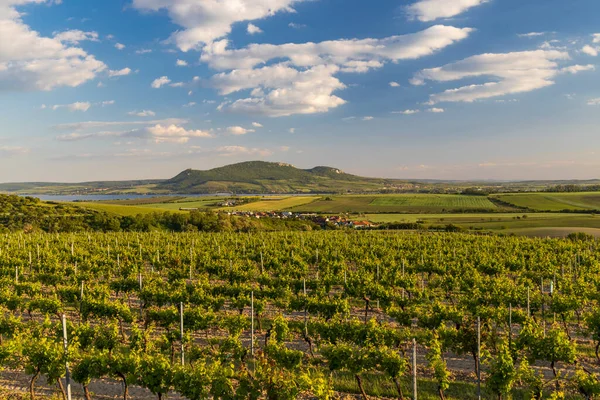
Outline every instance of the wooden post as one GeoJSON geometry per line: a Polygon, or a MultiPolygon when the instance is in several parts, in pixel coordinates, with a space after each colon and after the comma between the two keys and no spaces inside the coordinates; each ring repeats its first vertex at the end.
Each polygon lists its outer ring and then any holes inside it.
{"type": "Polygon", "coordinates": [[[527,291],[527,316],[529,317],[531,316],[530,307],[530,289],[528,286],[527,291]]]}
{"type": "Polygon", "coordinates": [[[418,396],[417,375],[417,343],[415,338],[413,338],[413,391],[413,400],[417,400],[418,396]]]}
{"type": "Polygon", "coordinates": [[[509,348],[511,347],[512,341],[512,304],[509,304],[509,348]]]}
{"type": "Polygon", "coordinates": [[[254,332],[254,294],[252,290],[251,295],[251,355],[254,356],[254,343],[255,339],[254,332]]]}
{"type": "MultiPolygon", "coordinates": [[[[68,358],[65,362],[66,376],[65,374],[66,380],[66,384],[67,400],[71,400],[71,376],[69,367],[68,358]]],[[[68,357],[68,342],[67,331],[66,318],[65,314],[62,314],[63,341],[65,356],[68,357]]]]}
{"type": "Polygon", "coordinates": [[[19,270],[17,264],[15,267],[15,284],[18,284],[19,282],[19,270]]]}
{"type": "Polygon", "coordinates": [[[477,318],[477,355],[478,361],[477,363],[478,367],[476,373],[477,371],[477,388],[478,400],[481,400],[481,321],[479,315],[477,318]]]}
{"type": "MultiPolygon", "coordinates": [[[[308,319],[308,315],[307,306],[305,306],[304,315],[304,322],[305,334],[308,338],[308,325],[307,327],[308,319]]],[[[306,279],[304,279],[303,284],[303,291],[306,304],[308,301],[307,296],[306,283],[306,279]]]]}
{"type": "Polygon", "coordinates": [[[81,282],[80,289],[80,300],[83,300],[84,294],[84,282],[86,282],[82,280],[81,282]]]}
{"type": "Polygon", "coordinates": [[[181,353],[181,366],[185,366],[184,344],[184,319],[183,302],[180,302],[180,331],[181,345],[180,349],[181,353]]]}

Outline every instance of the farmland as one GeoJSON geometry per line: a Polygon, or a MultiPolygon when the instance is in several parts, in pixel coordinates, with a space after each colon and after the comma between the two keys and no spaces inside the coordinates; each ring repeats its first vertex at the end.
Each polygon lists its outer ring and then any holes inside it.
{"type": "Polygon", "coordinates": [[[494,197],[504,202],[516,206],[538,211],[573,211],[596,210],[600,210],[600,193],[594,192],[588,193],[524,193],[496,195],[494,197]]]}
{"type": "Polygon", "coordinates": [[[598,242],[457,234],[361,232],[176,234],[172,233],[6,234],[0,254],[0,364],[14,381],[22,381],[34,393],[60,393],[58,378],[64,384],[64,361],[70,362],[76,397],[99,398],[105,393],[138,400],[152,396],[195,399],[216,398],[315,398],[328,399],[350,394],[368,398],[412,396],[412,374],[417,373],[419,399],[447,398],[453,400],[476,397],[477,368],[481,369],[483,399],[495,399],[500,395],[526,400],[531,392],[545,398],[563,392],[566,399],[579,399],[600,372],[599,362],[594,353],[600,331],[597,290],[600,283],[598,242]],[[64,354],[60,316],[66,315],[69,351],[64,354]],[[481,359],[477,350],[477,319],[481,330],[481,359]],[[416,370],[412,369],[413,337],[417,345],[416,370]],[[31,378],[41,376],[50,383],[31,378]]]}

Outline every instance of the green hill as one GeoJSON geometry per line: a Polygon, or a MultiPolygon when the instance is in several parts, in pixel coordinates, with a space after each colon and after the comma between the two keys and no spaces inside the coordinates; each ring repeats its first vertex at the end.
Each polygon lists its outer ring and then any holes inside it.
{"type": "Polygon", "coordinates": [[[159,183],[156,188],[175,193],[209,193],[222,192],[245,193],[328,193],[351,192],[367,192],[380,191],[395,185],[406,184],[402,181],[359,177],[345,173],[337,169],[323,166],[305,170],[296,168],[289,164],[254,161],[230,165],[205,171],[200,171],[191,169],[184,171],[172,179],[159,183]]]}

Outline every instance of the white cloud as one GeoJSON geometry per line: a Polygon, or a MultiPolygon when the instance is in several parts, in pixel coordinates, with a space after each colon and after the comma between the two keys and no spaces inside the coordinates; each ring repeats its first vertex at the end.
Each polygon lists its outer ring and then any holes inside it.
{"type": "Polygon", "coordinates": [[[361,119],[364,121],[370,121],[374,120],[374,117],[370,116],[366,116],[361,119]]]}
{"type": "Polygon", "coordinates": [[[521,34],[516,35],[519,37],[532,38],[546,35],[548,33],[544,32],[531,32],[527,33],[521,34]]]}
{"type": "Polygon", "coordinates": [[[213,136],[209,132],[200,130],[187,130],[180,126],[174,125],[164,126],[159,124],[159,125],[152,126],[145,129],[145,132],[149,133],[157,143],[163,142],[186,143],[188,142],[190,138],[209,138],[213,136]]]}
{"type": "Polygon", "coordinates": [[[600,98],[593,98],[595,99],[590,99],[587,103],[587,105],[592,106],[596,106],[600,105],[600,98]]]}
{"type": "Polygon", "coordinates": [[[290,128],[289,131],[290,132],[288,133],[295,134],[296,130],[295,128],[290,128]]]}
{"type": "Polygon", "coordinates": [[[153,52],[153,50],[149,49],[140,49],[135,51],[135,54],[139,55],[148,54],[153,52]]]}
{"type": "Polygon", "coordinates": [[[444,109],[440,108],[431,108],[427,110],[428,112],[433,113],[444,113],[445,111],[444,109]]]}
{"type": "Polygon", "coordinates": [[[182,67],[188,66],[188,65],[187,61],[178,59],[176,63],[177,66],[182,67]]]}
{"type": "Polygon", "coordinates": [[[198,47],[202,44],[208,44],[229,34],[232,26],[235,22],[253,21],[269,17],[281,12],[293,12],[292,5],[303,0],[237,0],[233,1],[211,0],[133,0],[133,6],[139,10],[154,11],[165,9],[174,23],[185,29],[173,33],[171,40],[183,51],[188,51],[198,47]]]}
{"type": "Polygon", "coordinates": [[[186,104],[182,107],[187,107],[187,108],[195,106],[198,103],[194,102],[190,102],[186,104]]]}
{"type": "Polygon", "coordinates": [[[115,101],[114,100],[110,100],[108,101],[104,101],[99,104],[103,107],[110,105],[114,105],[115,103],[115,101]]]}
{"type": "Polygon", "coordinates": [[[228,157],[232,156],[255,155],[260,156],[267,157],[273,154],[273,151],[268,149],[254,148],[249,148],[242,146],[221,146],[215,150],[223,156],[228,156],[228,157]]]}
{"type": "Polygon", "coordinates": [[[467,58],[461,61],[437,68],[420,71],[411,82],[415,84],[423,84],[428,80],[443,82],[447,82],[479,77],[492,77],[493,81],[481,84],[476,84],[448,90],[431,96],[429,104],[435,104],[441,102],[469,102],[512,94],[528,92],[550,86],[554,84],[553,79],[562,72],[569,72],[574,73],[588,69],[588,67],[575,66],[560,68],[558,63],[570,59],[568,52],[536,50],[536,51],[517,52],[501,54],[484,54],[467,58]]]}
{"type": "Polygon", "coordinates": [[[89,102],[74,102],[76,103],[61,105],[56,105],[52,106],[52,110],[57,110],[62,108],[66,108],[67,109],[71,112],[79,111],[83,112],[87,112],[91,107],[93,105],[89,102]]]}
{"type": "Polygon", "coordinates": [[[29,3],[46,3],[46,0],[0,0],[0,91],[9,90],[50,90],[62,86],[76,87],[94,78],[106,68],[105,64],[86,52],[82,48],[68,46],[67,35],[74,39],[75,34],[71,33],[55,38],[43,37],[23,22],[20,14],[14,7],[29,3]]]}
{"type": "Polygon", "coordinates": [[[220,94],[225,95],[251,89],[250,97],[226,102],[220,105],[218,110],[239,112],[277,117],[299,114],[323,113],[347,103],[333,92],[347,88],[335,75],[341,72],[362,73],[383,66],[385,62],[419,58],[430,54],[468,36],[471,30],[442,26],[435,26],[419,33],[382,39],[343,40],[315,43],[273,45],[255,44],[243,49],[229,51],[227,41],[216,42],[205,48],[201,57],[202,61],[209,63],[213,68],[231,70],[213,76],[210,81],[211,86],[219,90],[220,94]],[[282,60],[276,64],[258,67],[274,59],[282,60]]]}
{"type": "Polygon", "coordinates": [[[167,76],[163,76],[154,80],[151,85],[152,88],[156,89],[160,88],[165,85],[169,84],[171,81],[167,76]]]}
{"type": "Polygon", "coordinates": [[[345,104],[344,100],[333,94],[334,90],[346,88],[333,74],[340,70],[335,66],[318,66],[302,71],[280,64],[259,69],[251,70],[236,70],[230,73],[217,75],[212,80],[213,86],[220,89],[221,94],[227,95],[241,90],[254,88],[251,97],[220,105],[219,109],[274,117],[287,116],[295,114],[309,114],[326,112],[330,109],[345,104]]]}
{"type": "Polygon", "coordinates": [[[29,152],[29,149],[24,147],[14,146],[6,146],[0,145],[0,155],[2,156],[6,156],[6,157],[25,154],[29,152]]]}
{"type": "Polygon", "coordinates": [[[105,86],[105,84],[101,82],[98,82],[97,87],[100,88],[104,88],[105,86]]]}
{"type": "Polygon", "coordinates": [[[82,41],[90,41],[99,42],[99,36],[97,32],[86,32],[79,30],[70,30],[54,34],[54,39],[55,39],[63,43],[78,44],[82,41]]]}
{"type": "Polygon", "coordinates": [[[258,33],[263,33],[263,30],[257,26],[251,23],[247,25],[247,33],[251,35],[260,34],[258,33]]]}
{"type": "Polygon", "coordinates": [[[287,25],[291,28],[296,29],[303,29],[307,27],[307,25],[303,24],[293,23],[295,22],[291,22],[287,25]]]}
{"type": "Polygon", "coordinates": [[[589,45],[586,45],[580,50],[584,53],[593,57],[594,57],[598,56],[599,52],[598,49],[593,47],[589,45]]]}
{"type": "Polygon", "coordinates": [[[127,67],[120,70],[109,70],[108,74],[110,78],[111,77],[117,77],[130,75],[132,72],[132,70],[131,69],[127,67]]]}
{"type": "Polygon", "coordinates": [[[116,43],[114,47],[119,50],[122,50],[126,48],[126,46],[120,43],[116,43]]]}
{"type": "Polygon", "coordinates": [[[392,87],[398,87],[402,86],[398,83],[394,81],[393,81],[389,83],[389,86],[392,87]]]}
{"type": "Polygon", "coordinates": [[[263,126],[263,125],[257,122],[253,122],[252,125],[257,128],[262,128],[263,126]]]}
{"type": "Polygon", "coordinates": [[[416,19],[423,22],[428,22],[443,18],[448,18],[456,16],[463,13],[472,8],[488,2],[490,0],[420,0],[415,3],[406,7],[407,13],[410,19],[416,19]]]}
{"type": "Polygon", "coordinates": [[[417,110],[407,109],[409,110],[400,111],[396,111],[392,112],[392,114],[396,114],[409,115],[416,114],[420,112],[421,111],[417,110]]]}
{"type": "Polygon", "coordinates": [[[104,129],[108,128],[141,125],[183,125],[188,123],[189,121],[185,119],[171,118],[170,119],[135,121],[92,121],[69,123],[56,125],[52,127],[54,130],[65,131],[80,131],[87,130],[104,129]]]}
{"type": "Polygon", "coordinates": [[[233,126],[228,128],[228,132],[233,135],[246,135],[244,134],[255,132],[255,130],[251,129],[247,129],[240,126],[233,126]]]}
{"type": "Polygon", "coordinates": [[[574,65],[562,68],[559,72],[564,73],[576,74],[580,72],[592,71],[595,70],[595,65],[574,65]]]}
{"type": "Polygon", "coordinates": [[[133,138],[148,140],[157,143],[187,143],[192,138],[209,138],[213,137],[210,132],[199,130],[188,130],[181,126],[173,124],[167,125],[156,124],[142,128],[126,131],[104,131],[89,133],[74,133],[56,136],[57,141],[76,141],[90,139],[98,139],[107,138],[112,140],[116,137],[133,138]]]}
{"type": "Polygon", "coordinates": [[[600,43],[600,33],[595,33],[597,34],[593,34],[593,43],[600,43]]]}
{"type": "Polygon", "coordinates": [[[213,43],[203,49],[201,60],[207,63],[213,68],[222,70],[243,69],[248,69],[265,64],[274,59],[289,60],[288,65],[298,67],[308,67],[327,64],[332,64],[351,69],[356,68],[356,62],[365,62],[376,61],[380,63],[374,66],[379,68],[382,63],[388,61],[397,62],[403,60],[416,59],[433,54],[438,51],[468,37],[473,30],[469,28],[457,28],[449,26],[437,25],[420,32],[401,36],[394,36],[381,39],[361,39],[337,40],[314,43],[272,45],[268,44],[254,44],[242,49],[228,49],[229,42],[225,40],[213,43]]]}
{"type": "Polygon", "coordinates": [[[128,115],[132,116],[145,117],[153,117],[156,115],[155,112],[154,112],[150,110],[143,110],[141,111],[134,111],[128,112],[128,115]]]}

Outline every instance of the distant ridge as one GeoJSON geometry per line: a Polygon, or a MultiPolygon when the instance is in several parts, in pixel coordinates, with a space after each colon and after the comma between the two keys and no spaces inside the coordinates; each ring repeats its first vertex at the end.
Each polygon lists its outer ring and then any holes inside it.
{"type": "Polygon", "coordinates": [[[190,169],[184,171],[173,178],[158,184],[157,189],[180,193],[214,193],[219,192],[250,193],[324,193],[355,192],[370,192],[382,190],[391,185],[402,185],[406,181],[371,178],[365,178],[345,173],[339,169],[324,166],[320,166],[310,169],[299,169],[290,164],[284,163],[256,161],[250,161],[202,171],[190,169]]]}

